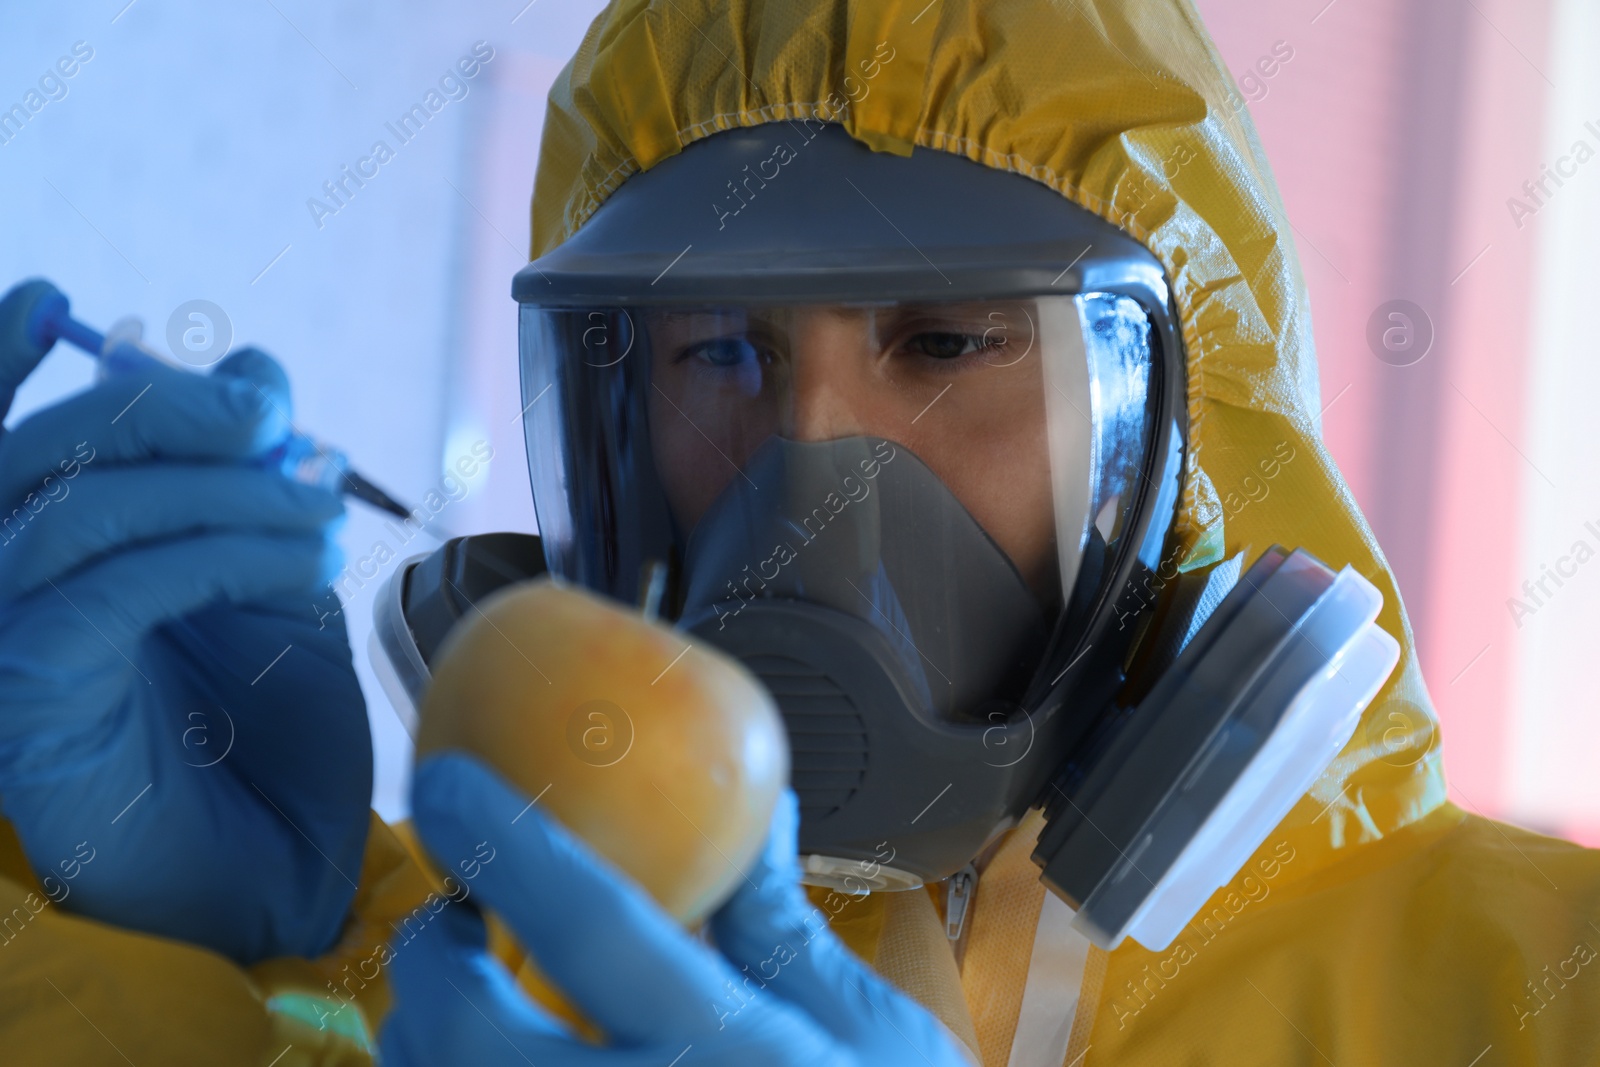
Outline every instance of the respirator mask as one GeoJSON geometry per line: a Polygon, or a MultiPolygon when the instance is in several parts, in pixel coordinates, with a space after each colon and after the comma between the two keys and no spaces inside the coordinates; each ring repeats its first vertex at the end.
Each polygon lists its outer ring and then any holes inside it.
{"type": "MultiPolygon", "coordinates": [[[[1171,545],[1187,446],[1185,361],[1160,261],[1121,231],[1033,180],[922,147],[905,157],[871,151],[836,125],[794,121],[717,132],[624,182],[567,241],[517,274],[525,431],[544,561],[552,575],[625,601],[663,573],[662,617],[744,663],[772,693],[789,730],[805,880],[855,891],[887,891],[970,874],[972,860],[1034,805],[1047,815],[1034,858],[1087,937],[1108,948],[1130,935],[1152,950],[1166,946],[1214,890],[1232,876],[1347,740],[1399,651],[1373,623],[1382,598],[1360,575],[1273,547],[1254,562],[1191,567],[1171,545]]],[[[397,595],[388,630],[404,643],[408,600],[423,600],[424,577],[397,595]]]]}

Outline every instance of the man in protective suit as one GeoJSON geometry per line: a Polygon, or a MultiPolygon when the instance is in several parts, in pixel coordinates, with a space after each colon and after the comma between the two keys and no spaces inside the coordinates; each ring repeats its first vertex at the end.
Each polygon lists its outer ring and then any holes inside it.
{"type": "MultiPolygon", "coordinates": [[[[30,634],[96,646],[108,633],[134,649],[96,674],[161,695],[177,672],[213,670],[237,648],[323,642],[317,674],[273,682],[285,707],[315,691],[318,722],[355,723],[362,713],[345,649],[255,605],[318,581],[312,563],[272,588],[227,580],[107,628],[76,607],[41,618],[41,579],[7,579],[0,686],[9,687],[0,788],[10,826],[0,840],[0,913],[12,916],[0,954],[0,1013],[12,1062],[327,1064],[388,1063],[838,1063],[1129,1064],[1212,1063],[1575,1064],[1600,1062],[1600,859],[1592,852],[1466,813],[1446,801],[1437,725],[1393,578],[1321,441],[1309,308],[1282,205],[1230,77],[1187,0],[686,3],[619,0],[600,15],[551,91],[533,205],[533,257],[556,255],[630,188],[742,128],[824,123],[874,153],[910,160],[949,155],[1036,187],[1113,229],[1154,258],[1170,298],[1173,352],[1181,354],[1183,456],[1157,574],[1200,573],[1284,544],[1363,575],[1384,597],[1377,625],[1400,640],[1400,659],[1348,742],[1244,865],[1161,952],[1126,939],[1109,951],[1073,936],[1033,857],[1046,817],[1035,807],[973,855],[971,892],[875,893],[836,910],[796,887],[794,808],[783,807],[763,867],[711,923],[714,948],[674,929],[635,890],[535,813],[508,827],[528,802],[469,759],[443,755],[418,767],[415,823],[428,852],[449,870],[492,835],[499,851],[475,870],[474,891],[512,926],[519,949],[440,896],[417,851],[327,780],[363,781],[358,741],[319,756],[316,789],[283,771],[314,738],[313,723],[251,714],[240,737],[279,738],[275,759],[251,769],[235,803],[266,830],[276,809],[285,850],[315,875],[234,881],[203,857],[232,833],[227,819],[185,824],[128,892],[119,855],[61,814],[133,749],[105,740],[120,715],[93,717],[90,740],[27,744],[88,698],[43,650],[16,651],[30,634]],[[182,633],[152,652],[148,638],[203,606],[250,613],[237,641],[182,633]],[[814,903],[834,924],[750,990],[744,980],[814,903]],[[64,752],[88,769],[71,780],[64,752]]],[[[1017,515],[1051,501],[1049,464],[1000,476],[1001,492],[962,480],[964,438],[948,453],[866,423],[859,407],[852,433],[895,439],[951,489],[1046,607],[1065,557],[1017,515]]],[[[653,441],[668,527],[692,527],[736,479],[698,485],[695,463],[672,472],[672,450],[698,447],[687,434],[653,441]]],[[[706,188],[707,229],[737,230],[783,182],[789,159],[749,159],[766,182],[706,188]]],[[[156,539],[192,536],[200,522],[126,533],[58,562],[52,581],[156,539]]],[[[158,769],[104,809],[107,821],[130,798],[180,819],[194,795],[162,788],[158,769]]],[[[814,442],[839,436],[825,421],[802,435],[800,373],[787,380],[785,435],[814,442]]],[[[9,390],[43,355],[0,321],[9,390]]],[[[196,445],[115,451],[129,471],[156,467],[196,445]]],[[[8,490],[37,474],[19,464],[25,423],[0,448],[8,490]]],[[[1108,545],[1132,518],[1112,507],[1088,518],[1108,545]]],[[[271,368],[248,360],[224,371],[283,391],[271,368]]],[[[700,349],[696,358],[737,378],[742,354],[700,349]]],[[[567,455],[542,454],[529,424],[536,488],[567,455]]],[[[908,385],[918,430],[940,409],[908,385]]],[[[247,433],[211,458],[246,455],[256,438],[247,433]]],[[[659,353],[674,320],[644,323],[659,353]]],[[[759,432],[731,466],[762,461],[759,432]]],[[[305,536],[274,549],[321,558],[305,536]]],[[[822,319],[784,323],[791,344],[822,319]]],[[[656,390],[680,406],[696,387],[656,390]]],[[[258,514],[233,525],[291,526],[258,514]]]]}

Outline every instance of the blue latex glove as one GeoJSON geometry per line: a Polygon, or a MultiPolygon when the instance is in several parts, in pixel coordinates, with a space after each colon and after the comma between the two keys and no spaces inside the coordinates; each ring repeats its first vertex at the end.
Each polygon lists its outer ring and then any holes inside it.
{"type": "Polygon", "coordinates": [[[395,1004],[380,1036],[384,1067],[428,1067],[449,1062],[491,1067],[750,1067],[957,1067],[971,1062],[938,1020],[871,971],[827,927],[824,914],[808,902],[797,883],[795,797],[786,789],[765,851],[746,882],[710,922],[716,949],[687,934],[648,895],[476,760],[451,752],[427,758],[418,768],[412,792],[414,825],[431,854],[455,877],[451,900],[411,940],[391,942],[389,967],[395,1004]],[[495,911],[573,1004],[609,1037],[605,1048],[588,1044],[530,1002],[506,970],[487,953],[475,902],[495,911]]]}
{"type": "MultiPolygon", "coordinates": [[[[244,464],[288,433],[288,381],[274,360],[249,348],[227,357],[209,377],[159,365],[102,383],[34,415],[0,436],[0,801],[48,895],[62,908],[117,925],[199,943],[244,963],[282,954],[316,955],[334,942],[356,888],[369,820],[372,744],[341,618],[318,619],[340,559],[329,538],[344,509],[338,496],[244,464]]],[[[0,300],[0,404],[6,405],[44,353],[26,339],[21,323],[48,283],[37,281],[0,300]]]]}

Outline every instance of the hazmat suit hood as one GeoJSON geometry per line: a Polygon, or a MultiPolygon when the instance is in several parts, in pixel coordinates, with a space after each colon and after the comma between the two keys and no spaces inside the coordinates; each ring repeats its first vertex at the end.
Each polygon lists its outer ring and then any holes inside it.
{"type": "Polygon", "coordinates": [[[1321,440],[1317,379],[1307,294],[1281,203],[1252,125],[1221,59],[1186,0],[1048,3],[1035,0],[773,3],[618,1],[601,14],[551,90],[532,205],[532,255],[537,259],[571,237],[622,182],[717,130],[802,118],[836,122],[872,149],[906,156],[916,149],[948,152],[1034,179],[1119,227],[1153,252],[1165,267],[1187,351],[1189,450],[1181,508],[1169,550],[1192,569],[1244,552],[1246,566],[1275,542],[1305,549],[1335,568],[1350,564],[1380,588],[1386,602],[1378,625],[1402,638],[1402,659],[1343,752],[1274,833],[1262,851],[1288,843],[1298,857],[1279,884],[1311,875],[1356,845],[1387,836],[1445,802],[1436,723],[1393,576],[1321,440]]]}

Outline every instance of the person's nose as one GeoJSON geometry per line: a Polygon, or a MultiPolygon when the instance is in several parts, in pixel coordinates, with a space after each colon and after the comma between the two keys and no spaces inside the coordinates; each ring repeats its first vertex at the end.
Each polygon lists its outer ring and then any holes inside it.
{"type": "Polygon", "coordinates": [[[864,410],[871,400],[870,365],[874,353],[863,351],[863,331],[859,324],[838,320],[804,322],[797,326],[792,339],[789,431],[786,436],[801,442],[819,442],[860,435],[868,432],[864,410]]]}

